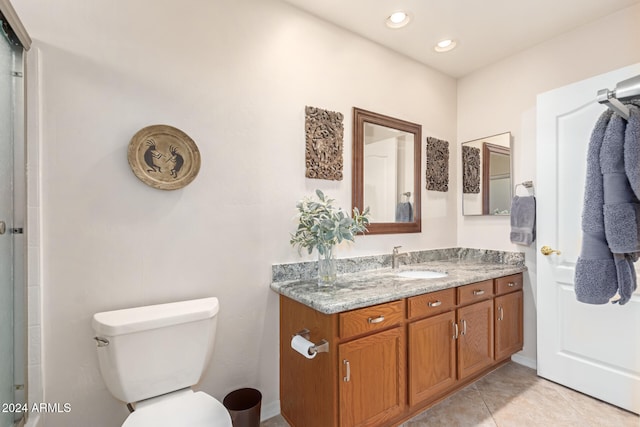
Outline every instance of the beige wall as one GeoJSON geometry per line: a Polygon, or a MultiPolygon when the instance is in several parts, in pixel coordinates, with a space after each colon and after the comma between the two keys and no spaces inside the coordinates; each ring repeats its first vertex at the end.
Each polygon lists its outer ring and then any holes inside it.
{"type": "MultiPolygon", "coordinates": [[[[109,395],[99,374],[90,320],[94,312],[213,295],[221,300],[216,346],[211,367],[198,387],[221,399],[228,392],[243,385],[261,389],[265,411],[278,410],[278,298],[269,288],[271,265],[301,259],[288,243],[297,200],[319,187],[348,209],[351,199],[351,108],[355,106],[423,124],[423,135],[451,141],[455,160],[456,122],[456,84],[455,80],[276,1],[238,0],[162,2],[143,0],[132,2],[58,0],[12,1],[35,42],[30,59],[39,61],[39,72],[28,77],[40,105],[31,105],[31,144],[41,143],[42,205],[42,352],[44,400],[72,404],[70,414],[45,414],[45,425],[111,427],[123,422],[128,410],[109,395]],[[197,142],[203,159],[198,179],[182,190],[169,192],[148,188],[131,173],[126,158],[127,144],[136,131],[150,124],[170,124],[183,130],[197,142]],[[304,179],[304,105],[339,111],[345,114],[344,180],[339,182],[304,179]]],[[[410,250],[456,246],[456,192],[440,193],[423,191],[423,232],[419,234],[358,237],[355,245],[340,247],[339,256],[389,253],[395,244],[410,250]]],[[[457,188],[454,173],[449,188],[457,188]]]]}
{"type": "MultiPolygon", "coordinates": [[[[596,22],[581,27],[466,76],[458,81],[458,110],[457,117],[458,143],[508,131],[512,133],[514,183],[530,180],[536,181],[536,95],[541,93],[640,61],[640,4],[620,11],[596,22]]],[[[528,248],[511,244],[509,240],[509,218],[491,217],[467,217],[460,215],[458,219],[458,245],[464,247],[489,247],[495,249],[524,251],[529,269],[525,292],[525,347],[521,355],[530,364],[535,363],[536,354],[535,247],[528,248]]],[[[521,187],[518,194],[525,195],[521,187]]],[[[461,162],[457,160],[458,172],[461,162]]],[[[535,242],[541,246],[545,242],[535,242]]]]}

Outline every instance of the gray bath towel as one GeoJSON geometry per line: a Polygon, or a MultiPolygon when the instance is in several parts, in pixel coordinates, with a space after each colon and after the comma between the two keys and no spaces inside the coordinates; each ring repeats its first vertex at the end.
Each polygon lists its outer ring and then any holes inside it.
{"type": "MultiPolygon", "coordinates": [[[[624,162],[626,174],[636,198],[640,199],[640,122],[636,114],[640,109],[631,107],[629,108],[635,112],[629,112],[632,116],[627,124],[625,137],[624,154],[624,162]]],[[[633,101],[633,105],[640,107],[640,101],[633,101]]]]}
{"type": "Polygon", "coordinates": [[[529,246],[535,241],[536,209],[535,196],[528,196],[524,197],[516,196],[512,199],[511,210],[511,226],[510,239],[512,243],[522,245],[529,246]]]}
{"type": "MultiPolygon", "coordinates": [[[[637,261],[640,248],[638,199],[632,189],[625,170],[626,148],[638,144],[637,126],[639,126],[640,114],[637,107],[630,105],[631,115],[629,122],[607,110],[603,113],[596,124],[592,134],[587,157],[587,174],[582,222],[583,238],[581,254],[576,264],[575,281],[575,290],[578,301],[593,304],[604,304],[617,294],[621,297],[616,301],[622,305],[628,302],[636,288],[636,278],[633,262],[637,261]]],[[[637,171],[638,163],[629,169],[637,171]]]]}
{"type": "Polygon", "coordinates": [[[612,253],[617,254],[634,253],[640,251],[640,241],[638,237],[637,211],[640,206],[637,198],[631,188],[629,180],[625,172],[625,162],[624,157],[627,128],[633,128],[637,121],[637,108],[630,107],[632,117],[629,118],[629,123],[618,115],[613,115],[609,121],[600,152],[600,168],[603,180],[604,220],[605,233],[608,245],[612,253]]]}

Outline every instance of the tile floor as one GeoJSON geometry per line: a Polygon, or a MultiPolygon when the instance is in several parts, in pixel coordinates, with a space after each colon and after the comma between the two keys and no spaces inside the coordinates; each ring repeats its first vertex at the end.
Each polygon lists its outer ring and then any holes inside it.
{"type": "MultiPolygon", "coordinates": [[[[471,427],[475,426],[490,427],[640,427],[640,417],[636,415],[541,378],[537,377],[535,370],[510,362],[463,389],[439,404],[427,410],[401,425],[400,427],[471,427]]],[[[262,427],[290,427],[280,415],[260,423],[262,427]]]]}

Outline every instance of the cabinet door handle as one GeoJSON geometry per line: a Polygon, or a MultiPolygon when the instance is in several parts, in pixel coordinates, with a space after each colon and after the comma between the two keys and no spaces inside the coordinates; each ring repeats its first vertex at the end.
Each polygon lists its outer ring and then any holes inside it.
{"type": "Polygon", "coordinates": [[[458,324],[454,322],[452,322],[454,329],[454,333],[453,340],[458,339],[458,332],[459,334],[458,324]]]}
{"type": "Polygon", "coordinates": [[[438,300],[434,302],[429,302],[428,305],[430,307],[437,307],[441,305],[442,303],[442,302],[438,300]]]}
{"type": "Polygon", "coordinates": [[[515,283],[514,282],[510,282],[506,285],[509,287],[514,287],[515,285],[515,283]]]}
{"type": "Polygon", "coordinates": [[[385,319],[383,315],[381,315],[375,318],[368,317],[368,323],[371,324],[375,324],[383,322],[385,319]]]}
{"type": "Polygon", "coordinates": [[[466,320],[463,319],[462,322],[462,331],[461,335],[464,336],[466,335],[467,331],[467,325],[466,320]]]}
{"type": "Polygon", "coordinates": [[[342,364],[346,366],[346,376],[342,378],[344,382],[349,382],[350,380],[350,364],[348,360],[344,359],[342,364]]]}
{"type": "Polygon", "coordinates": [[[477,296],[482,295],[486,292],[483,290],[474,290],[473,293],[473,295],[477,296]]]}
{"type": "Polygon", "coordinates": [[[498,309],[499,314],[498,315],[498,320],[501,321],[504,319],[504,311],[502,306],[499,306],[498,309]]]}

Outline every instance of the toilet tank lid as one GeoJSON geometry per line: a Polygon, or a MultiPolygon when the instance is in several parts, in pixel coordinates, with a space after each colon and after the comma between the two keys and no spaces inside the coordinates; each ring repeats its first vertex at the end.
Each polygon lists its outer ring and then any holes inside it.
{"type": "Polygon", "coordinates": [[[219,309],[218,299],[213,297],[199,299],[124,309],[98,313],[93,316],[92,325],[95,332],[104,336],[114,336],[132,333],[211,318],[217,314],[219,309]]]}

